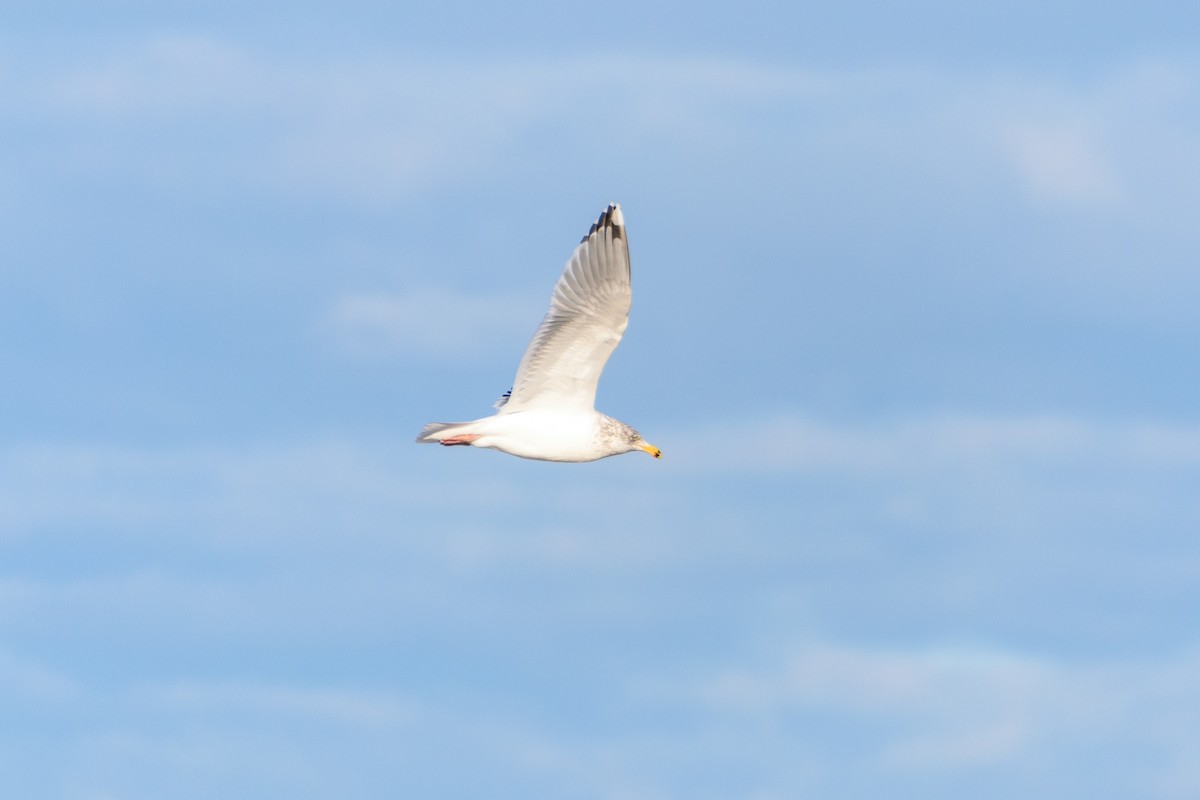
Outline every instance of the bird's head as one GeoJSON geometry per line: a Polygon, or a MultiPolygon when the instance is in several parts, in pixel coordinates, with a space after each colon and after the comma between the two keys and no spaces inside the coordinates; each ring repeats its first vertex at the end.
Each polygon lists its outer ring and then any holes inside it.
{"type": "Polygon", "coordinates": [[[662,459],[662,451],[658,448],[645,441],[637,431],[632,431],[629,439],[630,451],[635,450],[640,450],[645,452],[657,459],[662,459]]]}

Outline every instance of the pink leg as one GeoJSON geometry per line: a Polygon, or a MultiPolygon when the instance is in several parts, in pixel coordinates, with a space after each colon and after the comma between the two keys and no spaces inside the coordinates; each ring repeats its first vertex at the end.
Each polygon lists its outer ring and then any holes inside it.
{"type": "Polygon", "coordinates": [[[465,445],[469,445],[481,436],[477,434],[461,434],[440,440],[440,443],[444,446],[465,445]]]}

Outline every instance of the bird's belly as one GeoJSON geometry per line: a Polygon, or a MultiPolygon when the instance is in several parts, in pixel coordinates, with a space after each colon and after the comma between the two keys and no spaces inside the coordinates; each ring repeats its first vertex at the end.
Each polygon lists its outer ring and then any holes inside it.
{"type": "Polygon", "coordinates": [[[476,446],[494,449],[526,459],[576,462],[594,460],[608,454],[597,447],[596,414],[568,414],[525,411],[488,418],[488,424],[480,437],[472,443],[476,446]]]}

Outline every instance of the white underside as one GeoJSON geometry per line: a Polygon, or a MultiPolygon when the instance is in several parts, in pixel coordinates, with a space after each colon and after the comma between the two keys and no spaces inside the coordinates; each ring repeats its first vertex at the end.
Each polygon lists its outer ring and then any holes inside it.
{"type": "Polygon", "coordinates": [[[470,442],[472,446],[497,450],[523,458],[552,461],[577,462],[591,461],[621,452],[603,444],[598,436],[599,424],[603,416],[596,412],[569,412],[530,410],[500,414],[469,422],[452,425],[422,437],[422,441],[439,441],[452,437],[466,435],[479,437],[470,442]]]}

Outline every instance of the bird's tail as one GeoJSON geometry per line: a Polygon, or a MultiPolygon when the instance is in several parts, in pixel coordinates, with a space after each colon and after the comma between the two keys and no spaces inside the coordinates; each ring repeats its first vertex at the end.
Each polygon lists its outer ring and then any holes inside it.
{"type": "Polygon", "coordinates": [[[419,443],[440,443],[442,440],[464,432],[469,423],[462,422],[450,423],[433,422],[425,425],[415,441],[419,443]]]}

